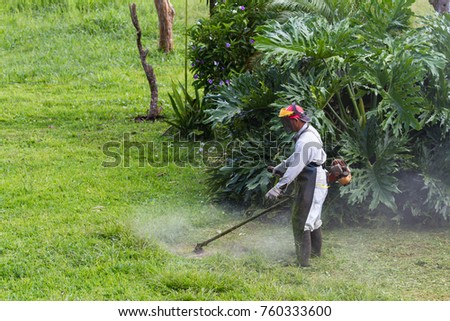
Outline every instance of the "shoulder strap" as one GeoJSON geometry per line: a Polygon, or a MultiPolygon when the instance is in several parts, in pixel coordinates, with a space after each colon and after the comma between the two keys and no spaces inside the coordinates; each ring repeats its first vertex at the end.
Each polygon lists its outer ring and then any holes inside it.
{"type": "Polygon", "coordinates": [[[295,141],[297,141],[305,132],[309,132],[313,134],[318,140],[323,147],[323,143],[320,137],[320,136],[317,135],[314,131],[310,130],[309,126],[311,125],[308,123],[307,122],[307,126],[305,130],[301,132],[298,136],[295,137],[295,141]]]}
{"type": "Polygon", "coordinates": [[[307,127],[299,134],[294,135],[293,140],[296,142],[307,130],[308,132],[309,127],[309,123],[306,124],[307,127]]]}

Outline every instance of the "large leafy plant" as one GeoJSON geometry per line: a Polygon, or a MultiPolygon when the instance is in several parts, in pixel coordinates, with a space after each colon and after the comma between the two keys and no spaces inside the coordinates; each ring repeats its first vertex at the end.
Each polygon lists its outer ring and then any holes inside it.
{"type": "Polygon", "coordinates": [[[339,21],[349,16],[353,15],[356,8],[361,1],[357,0],[281,0],[274,0],[272,3],[272,7],[281,12],[280,13],[277,20],[283,21],[284,18],[289,17],[296,16],[296,13],[302,12],[303,13],[309,13],[316,16],[320,16],[327,19],[330,22],[339,21]]]}
{"type": "Polygon", "coordinates": [[[348,194],[348,199],[351,204],[358,204],[370,199],[369,209],[372,210],[376,209],[380,203],[395,211],[397,208],[394,195],[401,192],[398,186],[398,180],[395,174],[399,172],[401,168],[411,166],[407,161],[412,157],[408,155],[409,149],[407,148],[408,138],[404,136],[397,138],[391,134],[389,130],[383,130],[375,117],[371,117],[363,128],[356,122],[355,122],[353,131],[346,132],[342,138],[342,153],[349,162],[350,166],[356,166],[352,174],[355,178],[351,186],[341,189],[341,195],[348,194]]]}
{"type": "MultiPolygon", "coordinates": [[[[275,100],[269,103],[274,110],[296,101],[312,113],[313,122],[325,138],[327,151],[330,156],[343,155],[353,164],[354,178],[352,185],[341,190],[341,196],[350,203],[365,206],[374,211],[383,207],[389,209],[394,217],[400,222],[408,209],[411,213],[412,203],[404,202],[405,195],[413,192],[405,187],[405,173],[415,172],[420,179],[419,190],[425,191],[424,202],[444,219],[449,218],[447,201],[438,200],[438,196],[446,195],[448,183],[426,170],[417,151],[419,146],[427,151],[435,147],[429,140],[415,139],[434,125],[444,134],[448,131],[449,117],[448,45],[449,41],[448,20],[441,23],[429,18],[420,29],[409,27],[412,16],[411,0],[392,0],[344,1],[351,5],[348,15],[339,14],[342,3],[318,1],[308,1],[325,4],[315,10],[308,9],[304,12],[284,12],[283,17],[258,29],[255,45],[261,56],[262,70],[274,65],[278,71],[288,76],[279,90],[274,92],[275,100]],[[333,11],[339,13],[332,18],[328,13],[333,11]]],[[[253,136],[242,109],[241,97],[247,94],[237,91],[213,105],[223,107],[212,109],[216,122],[231,131],[232,124],[240,123],[248,135],[239,137],[249,142],[261,136],[257,130],[253,136]]],[[[237,182],[260,180],[261,184],[271,185],[258,171],[227,168],[228,180],[223,179],[222,191],[236,194],[232,187],[237,182]]],[[[269,119],[260,127],[278,129],[269,119]]],[[[306,1],[296,0],[299,6],[306,1]]]]}
{"type": "Polygon", "coordinates": [[[266,169],[268,165],[273,165],[273,160],[279,158],[287,142],[281,138],[288,139],[282,132],[279,124],[273,125],[272,121],[277,112],[271,105],[276,99],[275,92],[281,90],[283,84],[287,79],[287,75],[274,68],[270,68],[263,70],[256,70],[252,73],[246,73],[234,76],[229,86],[223,88],[216,94],[207,94],[207,99],[213,107],[206,112],[210,115],[207,121],[216,131],[221,133],[220,137],[225,142],[222,146],[227,146],[225,153],[225,163],[218,168],[208,169],[209,175],[208,184],[213,198],[218,200],[231,199],[248,203],[257,202],[261,200],[267,188],[274,181],[266,169]]]}
{"type": "Polygon", "coordinates": [[[409,213],[418,221],[436,224],[441,223],[449,218],[450,208],[450,180],[448,173],[450,170],[450,142],[448,134],[442,135],[442,131],[440,127],[436,126],[430,126],[419,133],[413,140],[415,149],[414,154],[417,165],[420,171],[407,172],[408,177],[403,177],[403,186],[406,197],[399,200],[403,210],[409,213]]]}
{"type": "MultiPolygon", "coordinates": [[[[351,188],[342,189],[341,194],[347,196],[350,203],[368,202],[370,211],[375,209],[382,203],[394,212],[398,210],[396,194],[399,195],[406,190],[400,190],[402,182],[397,178],[403,171],[421,167],[417,166],[418,160],[408,147],[412,144],[409,139],[415,132],[425,130],[433,119],[440,118],[442,123],[448,122],[448,79],[444,76],[449,59],[437,50],[442,42],[441,36],[448,40],[448,36],[439,32],[437,45],[430,41],[436,29],[428,25],[427,31],[408,28],[408,21],[411,17],[410,1],[363,1],[355,16],[331,23],[321,16],[307,14],[306,20],[293,17],[282,23],[275,22],[265,27],[257,41],[257,48],[265,53],[265,60],[285,66],[298,66],[298,71],[293,71],[292,83],[286,86],[280,98],[300,101],[309,109],[320,115],[323,132],[331,132],[337,144],[343,146],[340,152],[350,160],[355,168],[355,178],[351,188]],[[423,86],[431,83],[436,84],[433,89],[440,92],[442,102],[437,106],[427,97],[431,92],[423,86]],[[381,20],[390,27],[380,32],[379,24],[381,20]],[[367,21],[365,26],[353,24],[360,19],[367,21]],[[337,45],[330,36],[335,34],[341,45],[337,45]]],[[[440,212],[446,219],[449,215],[445,203],[433,201],[442,204],[440,212]]],[[[431,181],[423,180],[425,189],[430,190],[425,184],[431,185],[431,181]]]]}
{"type": "Polygon", "coordinates": [[[442,132],[445,134],[450,131],[450,110],[449,106],[450,96],[450,46],[448,45],[450,40],[450,15],[438,15],[440,16],[429,17],[425,18],[421,27],[422,32],[428,36],[428,41],[436,51],[443,55],[446,62],[444,69],[431,70],[426,79],[422,82],[423,91],[427,97],[427,100],[431,102],[432,107],[428,108],[428,112],[426,118],[428,123],[441,126],[442,132]]]}

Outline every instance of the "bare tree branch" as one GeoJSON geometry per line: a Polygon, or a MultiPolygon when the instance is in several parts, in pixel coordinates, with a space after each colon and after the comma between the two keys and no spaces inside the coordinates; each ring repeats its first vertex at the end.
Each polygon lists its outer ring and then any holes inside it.
{"type": "MultiPolygon", "coordinates": [[[[147,120],[155,120],[160,115],[162,108],[158,106],[158,90],[157,86],[156,77],[152,66],[147,63],[146,60],[149,50],[147,49],[144,50],[141,42],[142,32],[139,23],[136,11],[136,5],[137,4],[133,3],[129,6],[132,22],[136,30],[137,40],[137,46],[139,51],[141,63],[145,72],[150,87],[151,95],[150,107],[147,116],[144,118],[147,120]]],[[[137,118],[142,118],[141,116],[137,118]]]]}

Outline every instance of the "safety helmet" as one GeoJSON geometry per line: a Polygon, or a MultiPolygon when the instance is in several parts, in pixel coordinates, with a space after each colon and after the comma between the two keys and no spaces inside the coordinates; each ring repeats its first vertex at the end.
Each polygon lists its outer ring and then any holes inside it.
{"type": "Polygon", "coordinates": [[[303,122],[310,122],[311,120],[306,114],[301,106],[298,106],[294,103],[286,108],[281,108],[281,109],[278,116],[280,117],[282,123],[284,128],[287,133],[290,133],[295,131],[295,129],[292,123],[292,119],[297,119],[303,122]]]}
{"type": "Polygon", "coordinates": [[[302,107],[297,105],[294,102],[293,104],[289,106],[286,108],[281,108],[279,115],[280,118],[288,117],[291,119],[298,119],[304,122],[309,122],[311,121],[310,117],[308,117],[302,107]]]}

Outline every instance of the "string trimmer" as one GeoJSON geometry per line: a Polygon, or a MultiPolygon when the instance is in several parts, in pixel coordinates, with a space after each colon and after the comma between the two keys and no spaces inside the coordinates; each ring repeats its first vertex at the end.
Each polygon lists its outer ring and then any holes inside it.
{"type": "Polygon", "coordinates": [[[286,198],[273,205],[257,214],[230,228],[205,241],[200,243],[197,243],[194,250],[194,253],[199,254],[203,252],[203,247],[208,245],[210,243],[218,239],[240,227],[252,221],[261,216],[282,205],[286,203],[290,200],[291,200],[291,197],[287,196],[286,198]]]}

